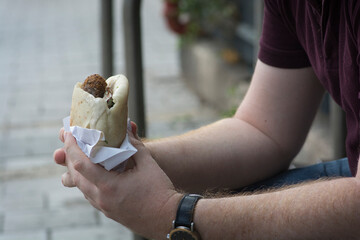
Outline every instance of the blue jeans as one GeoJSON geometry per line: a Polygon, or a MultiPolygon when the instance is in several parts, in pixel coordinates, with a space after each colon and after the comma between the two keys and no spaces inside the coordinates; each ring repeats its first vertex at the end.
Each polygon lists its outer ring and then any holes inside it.
{"type": "Polygon", "coordinates": [[[317,164],[301,168],[292,169],[287,171],[268,179],[240,189],[238,191],[242,192],[245,191],[251,191],[262,190],[270,188],[276,188],[280,187],[299,183],[307,181],[316,180],[321,178],[338,177],[352,177],[349,166],[347,158],[343,158],[338,160],[327,162],[317,164]]]}

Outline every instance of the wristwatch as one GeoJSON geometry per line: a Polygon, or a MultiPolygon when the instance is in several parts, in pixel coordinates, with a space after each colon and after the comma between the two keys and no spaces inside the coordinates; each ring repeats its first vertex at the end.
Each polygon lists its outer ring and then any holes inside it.
{"type": "Polygon", "coordinates": [[[186,194],[181,200],[178,207],[176,217],[173,223],[173,228],[171,232],[167,236],[168,239],[173,240],[199,240],[201,239],[198,233],[194,231],[194,225],[193,218],[195,206],[199,199],[203,198],[201,195],[193,194],[186,194]]]}

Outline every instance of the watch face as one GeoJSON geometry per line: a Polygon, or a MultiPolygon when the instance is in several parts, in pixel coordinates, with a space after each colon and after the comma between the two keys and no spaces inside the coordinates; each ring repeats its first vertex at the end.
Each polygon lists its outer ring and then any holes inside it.
{"type": "Polygon", "coordinates": [[[198,240],[198,239],[190,230],[183,228],[177,228],[173,230],[172,230],[170,234],[170,239],[173,240],[198,240]]]}

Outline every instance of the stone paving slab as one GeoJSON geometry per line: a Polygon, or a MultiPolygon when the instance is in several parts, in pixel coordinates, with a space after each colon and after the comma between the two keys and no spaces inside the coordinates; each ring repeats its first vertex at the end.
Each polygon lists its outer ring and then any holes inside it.
{"type": "Polygon", "coordinates": [[[48,234],[46,230],[39,230],[37,231],[22,231],[9,233],[1,234],[0,232],[0,240],[48,240],[48,234]]]}
{"type": "MultiPolygon", "coordinates": [[[[50,189],[46,194],[49,209],[68,208],[73,208],[86,206],[90,206],[89,202],[88,202],[80,191],[76,188],[68,188],[62,187],[60,188],[50,189]]],[[[60,178],[57,179],[60,180],[60,178]]]]}
{"type": "Polygon", "coordinates": [[[11,210],[22,211],[26,211],[30,209],[33,211],[39,211],[43,209],[44,208],[45,200],[43,195],[41,194],[32,194],[27,196],[19,197],[14,197],[13,195],[9,195],[4,198],[0,202],[1,203],[0,210],[3,214],[7,214],[8,213],[13,211],[11,210]]]}
{"type": "Polygon", "coordinates": [[[61,183],[60,175],[55,176],[46,178],[41,176],[30,179],[23,180],[23,179],[8,181],[5,182],[4,190],[5,196],[10,198],[13,197],[17,197],[21,196],[25,197],[33,194],[34,195],[40,194],[41,195],[52,191],[63,190],[64,188],[61,183]]]}
{"type": "Polygon", "coordinates": [[[4,228],[4,222],[5,216],[2,210],[0,208],[0,231],[3,232],[4,228]]]}
{"type": "MultiPolygon", "coordinates": [[[[36,234],[33,233],[29,236],[36,236],[39,240],[38,236],[45,232],[53,239],[79,239],[80,235],[84,239],[101,239],[102,236],[105,239],[116,239],[115,236],[127,237],[131,235],[131,232],[119,224],[107,218],[101,213],[94,209],[85,199],[81,192],[75,188],[65,188],[61,185],[59,177],[33,179],[25,182],[17,180],[7,182],[6,196],[0,200],[0,239],[20,239],[24,236],[18,232],[31,232],[35,230],[36,234]]],[[[123,240],[128,238],[119,238],[123,240]]]]}
{"type": "Polygon", "coordinates": [[[80,239],[93,240],[116,240],[131,239],[133,235],[130,231],[125,228],[121,226],[115,227],[105,227],[81,228],[81,227],[70,229],[54,230],[51,234],[51,240],[76,240],[80,239]]]}
{"type": "Polygon", "coordinates": [[[7,212],[5,212],[4,225],[3,233],[31,230],[53,229],[60,228],[74,228],[83,226],[84,227],[89,227],[91,228],[97,225],[98,211],[93,208],[89,206],[87,207],[81,207],[61,209],[48,210],[34,211],[34,209],[27,211],[22,210],[7,212]]]}

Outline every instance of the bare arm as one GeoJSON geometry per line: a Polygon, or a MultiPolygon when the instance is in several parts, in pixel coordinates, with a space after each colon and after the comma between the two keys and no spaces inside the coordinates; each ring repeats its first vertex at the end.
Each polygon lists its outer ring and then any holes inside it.
{"type": "MultiPolygon", "coordinates": [[[[248,196],[238,196],[215,199],[203,199],[198,202],[194,216],[195,228],[201,235],[203,239],[324,239],[359,239],[360,233],[360,175],[355,178],[345,178],[311,183],[285,190],[248,196]]],[[[65,134],[65,147],[54,152],[54,158],[57,163],[67,165],[69,172],[62,178],[64,186],[77,186],[93,206],[101,211],[107,216],[119,222],[142,235],[156,239],[165,239],[166,234],[171,230],[171,222],[174,218],[181,195],[175,191],[170,180],[152,158],[149,151],[141,143],[133,130],[133,133],[129,132],[131,142],[138,150],[133,158],[135,164],[133,168],[121,174],[114,171],[107,171],[101,167],[92,163],[82,152],[78,147],[74,138],[69,133],[65,134]]]]}
{"type": "Polygon", "coordinates": [[[235,188],[247,185],[273,175],[286,169],[303,144],[323,94],[323,90],[311,69],[281,69],[270,67],[259,61],[256,66],[250,89],[233,118],[224,119],[207,126],[178,137],[174,137],[155,141],[151,141],[146,144],[157,162],[170,178],[175,185],[190,191],[199,191],[209,188],[235,188]]]}
{"type": "Polygon", "coordinates": [[[314,239],[318,240],[323,239],[329,240],[334,239],[360,239],[360,182],[359,178],[344,178],[330,181],[318,182],[282,191],[257,195],[235,197],[219,199],[204,199],[199,201],[195,213],[194,220],[196,227],[203,239],[259,239],[314,239]]]}

